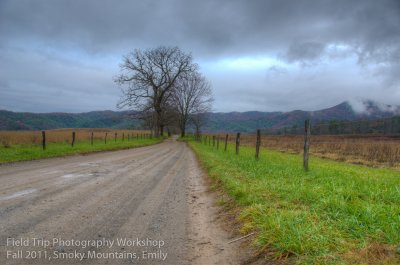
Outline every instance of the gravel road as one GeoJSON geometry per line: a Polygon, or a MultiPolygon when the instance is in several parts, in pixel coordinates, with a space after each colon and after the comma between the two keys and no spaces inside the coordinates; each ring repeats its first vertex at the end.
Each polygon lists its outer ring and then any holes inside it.
{"type": "Polygon", "coordinates": [[[172,140],[167,140],[160,144],[135,149],[17,163],[0,166],[0,264],[199,264],[203,265],[222,264],[237,264],[237,252],[228,242],[231,238],[216,221],[218,214],[213,195],[208,192],[202,174],[191,150],[183,143],[172,140]]]}

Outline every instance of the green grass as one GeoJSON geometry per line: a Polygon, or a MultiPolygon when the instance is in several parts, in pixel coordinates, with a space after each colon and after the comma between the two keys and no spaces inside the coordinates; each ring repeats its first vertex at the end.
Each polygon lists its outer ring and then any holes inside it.
{"type": "Polygon", "coordinates": [[[128,141],[127,140],[123,141],[119,140],[116,142],[113,140],[109,140],[106,145],[103,140],[95,140],[92,147],[90,141],[82,141],[76,142],[73,148],[70,143],[63,142],[59,143],[49,143],[44,151],[40,145],[14,145],[7,147],[0,146],[0,164],[5,163],[18,161],[40,159],[45,158],[88,153],[93,152],[114,150],[132,148],[155,144],[161,142],[164,138],[155,138],[151,139],[135,139],[128,141]]]}
{"type": "Polygon", "coordinates": [[[400,259],[396,249],[400,242],[400,171],[385,169],[377,169],[337,162],[312,157],[310,161],[310,172],[303,172],[301,156],[266,150],[261,150],[259,162],[254,159],[254,148],[241,147],[239,156],[234,154],[234,146],[229,144],[227,152],[196,142],[188,141],[210,176],[231,198],[241,210],[239,220],[243,223],[242,232],[256,231],[255,244],[259,247],[273,252],[275,257],[292,256],[298,264],[358,264],[376,259],[383,260],[383,264],[399,264],[400,259]],[[379,249],[385,249],[385,256],[373,257],[379,254],[379,249]]]}

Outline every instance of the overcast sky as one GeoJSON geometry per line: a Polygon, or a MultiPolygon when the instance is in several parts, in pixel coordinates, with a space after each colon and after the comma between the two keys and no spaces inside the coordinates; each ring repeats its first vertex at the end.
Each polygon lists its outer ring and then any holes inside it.
{"type": "Polygon", "coordinates": [[[0,109],[39,112],[79,112],[110,109],[115,110],[120,94],[118,86],[113,83],[113,76],[118,74],[122,56],[137,48],[141,49],[154,48],[161,45],[178,46],[183,50],[191,53],[205,75],[212,83],[215,98],[214,111],[287,111],[296,109],[313,110],[329,107],[346,100],[355,101],[370,99],[389,104],[400,104],[400,0],[320,0],[316,1],[266,0],[165,0],[161,1],[127,0],[110,1],[90,0],[75,1],[49,0],[0,0],[0,109]]]}

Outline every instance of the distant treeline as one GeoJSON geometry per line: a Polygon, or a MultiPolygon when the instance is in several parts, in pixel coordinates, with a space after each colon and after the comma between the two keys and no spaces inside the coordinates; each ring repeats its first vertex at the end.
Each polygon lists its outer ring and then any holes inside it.
{"type": "MultiPolygon", "coordinates": [[[[332,120],[328,122],[321,122],[313,123],[311,119],[311,131],[313,135],[327,135],[350,134],[400,134],[400,116],[393,116],[395,117],[375,120],[342,121],[332,120]]],[[[297,124],[290,127],[285,127],[277,129],[263,129],[262,132],[263,134],[274,135],[289,135],[304,134],[304,125],[297,124]]]]}

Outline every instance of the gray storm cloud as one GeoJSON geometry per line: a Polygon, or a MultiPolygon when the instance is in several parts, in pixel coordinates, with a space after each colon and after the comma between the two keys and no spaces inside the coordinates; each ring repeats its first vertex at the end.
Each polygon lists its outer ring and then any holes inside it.
{"type": "Polygon", "coordinates": [[[312,109],[328,107],[341,101],[362,97],[392,104],[400,101],[400,2],[396,0],[312,1],[264,1],[227,0],[217,1],[206,0],[200,1],[172,0],[168,1],[100,1],[96,0],[76,1],[23,1],[2,0],[0,6],[0,108],[31,111],[87,111],[97,109],[114,109],[120,91],[112,82],[112,78],[118,71],[118,65],[123,55],[136,48],[147,48],[162,45],[179,45],[183,50],[191,52],[213,84],[216,99],[214,109],[223,111],[312,109]],[[233,70],[219,62],[231,59],[269,57],[273,63],[260,64],[252,70],[246,65],[242,65],[246,71],[240,72],[241,66],[233,70]]]}

